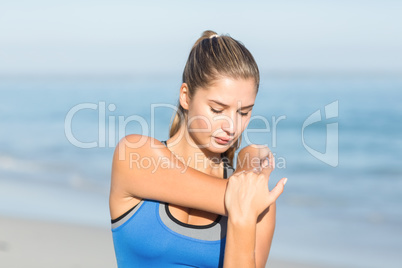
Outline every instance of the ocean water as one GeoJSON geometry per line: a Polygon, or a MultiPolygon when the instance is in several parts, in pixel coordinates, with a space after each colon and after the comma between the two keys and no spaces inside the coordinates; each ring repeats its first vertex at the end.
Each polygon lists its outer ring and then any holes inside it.
{"type": "MultiPolygon", "coordinates": [[[[263,77],[248,131],[243,136],[243,147],[249,143],[268,144],[276,156],[276,169],[270,180],[271,188],[281,177],[289,177],[284,194],[277,201],[277,224],[270,256],[289,260],[341,265],[351,267],[398,267],[402,261],[400,254],[402,245],[402,77],[378,75],[367,76],[271,76],[263,77]]],[[[119,137],[132,133],[141,133],[162,140],[168,138],[168,126],[177,100],[180,83],[179,77],[155,77],[0,77],[0,215],[77,223],[95,226],[109,227],[108,195],[112,154],[119,137]]]]}

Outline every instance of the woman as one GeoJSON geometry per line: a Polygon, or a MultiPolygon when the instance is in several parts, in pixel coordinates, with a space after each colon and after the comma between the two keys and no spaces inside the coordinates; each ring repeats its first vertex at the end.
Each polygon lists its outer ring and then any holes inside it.
{"type": "Polygon", "coordinates": [[[160,142],[150,137],[139,135],[130,135],[121,140],[116,149],[113,162],[110,201],[113,237],[118,267],[264,267],[268,256],[275,226],[275,201],[282,192],[286,179],[282,179],[272,191],[268,191],[268,178],[274,167],[273,157],[265,146],[246,146],[238,154],[236,171],[233,175],[232,163],[235,151],[240,145],[240,136],[248,124],[259,86],[259,75],[258,68],[250,52],[239,42],[228,36],[219,36],[214,32],[206,30],[192,48],[184,70],[177,111],[170,129],[170,139],[160,142]]]}

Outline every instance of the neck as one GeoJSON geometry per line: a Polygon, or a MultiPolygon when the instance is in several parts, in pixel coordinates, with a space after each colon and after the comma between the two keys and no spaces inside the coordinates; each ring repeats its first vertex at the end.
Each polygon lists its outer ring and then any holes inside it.
{"type": "Polygon", "coordinates": [[[218,177],[222,177],[223,171],[223,164],[220,153],[215,153],[208,150],[208,148],[200,148],[201,146],[197,145],[193,140],[186,129],[182,127],[176,134],[167,141],[167,146],[170,151],[174,154],[187,166],[191,167],[207,174],[213,175],[218,177]]]}

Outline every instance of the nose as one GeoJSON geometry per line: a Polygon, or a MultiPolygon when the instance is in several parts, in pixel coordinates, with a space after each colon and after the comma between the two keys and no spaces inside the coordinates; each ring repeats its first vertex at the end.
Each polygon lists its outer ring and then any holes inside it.
{"type": "Polygon", "coordinates": [[[232,114],[228,115],[223,118],[222,119],[222,124],[221,128],[230,136],[233,136],[236,132],[238,122],[237,121],[237,114],[236,112],[234,113],[230,113],[232,114]]]}

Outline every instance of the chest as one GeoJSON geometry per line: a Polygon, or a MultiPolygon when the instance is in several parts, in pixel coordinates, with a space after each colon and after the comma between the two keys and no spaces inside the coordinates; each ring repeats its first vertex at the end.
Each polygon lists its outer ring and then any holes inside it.
{"type": "Polygon", "coordinates": [[[168,209],[170,213],[174,218],[183,223],[193,225],[201,226],[210,224],[214,222],[218,217],[218,215],[216,214],[211,213],[199,210],[182,207],[177,205],[169,204],[168,209]]]}
{"type": "Polygon", "coordinates": [[[221,217],[210,224],[198,227],[184,223],[180,223],[170,215],[166,204],[152,201],[145,201],[140,208],[127,223],[113,230],[113,238],[115,246],[116,255],[119,267],[127,267],[120,262],[127,262],[131,263],[131,267],[219,267],[222,265],[224,253],[226,228],[226,217],[221,217]]]}

